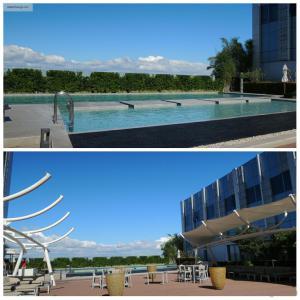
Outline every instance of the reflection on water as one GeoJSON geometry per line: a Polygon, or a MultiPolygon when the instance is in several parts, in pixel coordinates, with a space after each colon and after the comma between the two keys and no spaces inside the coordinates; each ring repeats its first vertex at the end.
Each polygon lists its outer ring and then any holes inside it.
{"type": "MultiPolygon", "coordinates": [[[[271,101],[273,102],[225,104],[213,105],[183,106],[179,107],[134,109],[91,112],[75,112],[75,119],[74,132],[79,132],[116,129],[137,127],[192,122],[209,120],[226,118],[242,116],[246,116],[279,112],[295,111],[296,107],[295,103],[280,101],[271,101]]],[[[67,114],[63,114],[64,120],[67,121],[67,114]]]]}

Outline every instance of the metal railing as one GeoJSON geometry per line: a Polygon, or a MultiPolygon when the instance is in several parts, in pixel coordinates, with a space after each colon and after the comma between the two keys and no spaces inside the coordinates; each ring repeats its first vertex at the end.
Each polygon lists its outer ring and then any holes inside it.
{"type": "Polygon", "coordinates": [[[68,111],[69,115],[69,120],[68,125],[69,131],[73,131],[74,125],[74,102],[72,98],[68,93],[64,91],[59,91],[61,92],[56,92],[54,98],[54,109],[53,118],[53,122],[55,125],[58,121],[58,96],[63,95],[67,96],[68,100],[66,104],[66,107],[68,111]]]}

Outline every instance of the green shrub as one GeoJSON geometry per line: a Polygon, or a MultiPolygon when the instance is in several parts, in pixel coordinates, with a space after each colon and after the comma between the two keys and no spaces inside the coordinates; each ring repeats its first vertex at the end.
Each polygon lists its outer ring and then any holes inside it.
{"type": "MultiPolygon", "coordinates": [[[[259,93],[264,94],[279,95],[283,95],[284,91],[284,84],[281,82],[245,82],[244,85],[244,92],[247,93],[259,93]]],[[[286,83],[286,95],[296,95],[296,83],[288,82],[290,83],[286,83]]]]}
{"type": "Polygon", "coordinates": [[[88,76],[83,76],[82,72],[78,72],[57,70],[51,70],[47,71],[45,77],[40,70],[26,69],[13,69],[5,71],[4,78],[4,89],[5,93],[25,93],[46,92],[53,93],[64,90],[71,93],[78,92],[106,93],[125,92],[146,92],[151,91],[155,92],[168,91],[186,91],[209,90],[221,90],[223,83],[219,80],[214,81],[208,76],[173,75],[169,74],[157,74],[127,73],[122,76],[118,73],[108,72],[93,72],[88,76]]]}

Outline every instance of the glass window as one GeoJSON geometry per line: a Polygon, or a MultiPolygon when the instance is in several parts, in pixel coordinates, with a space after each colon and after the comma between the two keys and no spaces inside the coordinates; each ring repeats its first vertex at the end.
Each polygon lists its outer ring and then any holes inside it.
{"type": "Polygon", "coordinates": [[[207,205],[207,209],[206,207],[207,213],[207,219],[213,219],[215,216],[215,209],[214,204],[207,205]]]}
{"type": "Polygon", "coordinates": [[[296,4],[291,4],[289,5],[290,9],[290,14],[292,17],[296,17],[296,4]]]}
{"type": "Polygon", "coordinates": [[[293,190],[292,189],[291,180],[289,171],[285,171],[278,175],[273,177],[270,179],[272,194],[273,197],[279,194],[281,194],[285,192],[293,190]]]}
{"type": "Polygon", "coordinates": [[[235,195],[232,195],[224,199],[225,206],[225,210],[226,214],[232,212],[235,208],[236,210],[235,195]]]}
{"type": "Polygon", "coordinates": [[[260,185],[259,184],[252,187],[246,189],[246,196],[247,206],[249,207],[257,205],[261,203],[262,199],[260,187],[260,185]]]}
{"type": "Polygon", "coordinates": [[[198,227],[203,219],[204,219],[203,214],[203,208],[202,195],[202,191],[200,191],[193,195],[193,206],[194,210],[193,217],[194,228],[198,227]]]}
{"type": "Polygon", "coordinates": [[[261,7],[261,23],[264,24],[277,21],[278,19],[278,4],[262,4],[261,7]]]}
{"type": "Polygon", "coordinates": [[[219,216],[218,211],[218,201],[217,188],[217,184],[215,181],[214,183],[206,187],[205,191],[206,199],[206,203],[207,219],[210,219],[215,218],[219,216]]]}

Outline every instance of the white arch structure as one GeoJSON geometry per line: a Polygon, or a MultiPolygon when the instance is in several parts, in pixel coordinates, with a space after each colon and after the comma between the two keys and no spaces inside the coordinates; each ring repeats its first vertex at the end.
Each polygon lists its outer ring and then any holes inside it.
{"type": "MultiPolygon", "coordinates": [[[[31,214],[17,217],[9,218],[4,218],[3,227],[3,235],[4,239],[14,244],[20,248],[20,252],[12,275],[17,276],[23,256],[27,251],[36,248],[42,249],[44,254],[44,258],[46,262],[52,285],[55,286],[55,281],[52,268],[51,263],[49,256],[49,251],[48,247],[60,241],[68,236],[72,233],[74,229],[73,227],[69,230],[63,235],[54,240],[47,242],[42,242],[35,238],[33,234],[46,231],[58,225],[64,221],[70,214],[70,212],[68,212],[62,217],[53,223],[47,226],[41,228],[30,230],[25,231],[21,231],[13,227],[12,224],[14,222],[30,219],[40,215],[48,211],[54,207],[62,201],[63,197],[61,194],[55,201],[48,206],[42,209],[31,214]],[[28,241],[30,242],[24,242],[24,240],[28,241]]],[[[14,194],[4,197],[3,202],[11,201],[21,197],[31,192],[36,189],[50,179],[51,175],[47,172],[44,177],[32,185],[14,194]]]]}

